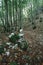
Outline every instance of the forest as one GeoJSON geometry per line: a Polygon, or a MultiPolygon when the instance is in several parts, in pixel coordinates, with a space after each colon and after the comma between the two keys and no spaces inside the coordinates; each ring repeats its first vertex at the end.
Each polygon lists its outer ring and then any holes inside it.
{"type": "Polygon", "coordinates": [[[43,65],[43,0],[0,0],[0,65],[43,65]]]}

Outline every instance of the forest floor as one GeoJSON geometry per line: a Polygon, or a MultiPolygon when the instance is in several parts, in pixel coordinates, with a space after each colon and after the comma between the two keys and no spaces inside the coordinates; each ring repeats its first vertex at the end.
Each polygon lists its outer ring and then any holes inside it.
{"type": "MultiPolygon", "coordinates": [[[[38,55],[42,56],[43,59],[43,38],[42,37],[43,37],[42,34],[39,34],[38,32],[35,31],[28,31],[28,30],[24,30],[24,38],[26,39],[29,45],[29,46],[31,48],[32,54],[30,54],[29,56],[34,57],[38,55]],[[42,38],[42,39],[41,38],[42,38]]],[[[28,52],[27,51],[23,51],[22,53],[20,52],[20,53],[18,52],[18,56],[20,54],[19,58],[20,57],[20,60],[18,62],[23,62],[24,64],[25,60],[24,60],[24,63],[23,60],[22,61],[20,56],[22,55],[28,54],[28,52]],[[20,60],[21,60],[21,61],[20,60]]],[[[1,34],[1,38],[2,38],[3,42],[7,42],[8,41],[8,37],[3,33],[1,34]]],[[[43,62],[40,64],[43,65],[43,62]]],[[[17,52],[18,50],[15,50],[17,52]]],[[[6,59],[9,60],[9,59],[6,59]]],[[[19,49],[19,48],[18,48],[19,49]]],[[[11,53],[12,54],[12,53],[11,53]]],[[[14,59],[15,60],[15,59],[14,59]]]]}
{"type": "MultiPolygon", "coordinates": [[[[30,48],[31,48],[32,54],[30,54],[31,57],[35,57],[35,56],[40,55],[42,58],[43,59],[43,22],[40,23],[37,21],[36,25],[37,24],[38,27],[34,30],[29,29],[29,27],[28,27],[24,29],[23,33],[24,32],[24,37],[26,40],[30,48]]],[[[0,37],[2,39],[2,41],[0,41],[1,44],[2,42],[7,42],[8,41],[8,37],[3,33],[0,34],[0,37]]],[[[18,55],[20,57],[18,62],[21,62],[20,60],[21,60],[21,57],[20,58],[21,54],[25,55],[25,54],[28,54],[28,52],[27,51],[23,51],[22,53],[21,52],[20,53],[18,52],[18,55]],[[19,55],[20,55],[20,56],[19,55]]],[[[18,50],[16,50],[16,53],[18,50]]],[[[42,62],[42,65],[43,65],[43,62],[42,62]]],[[[26,61],[24,60],[25,63],[26,61]]],[[[42,16],[42,14],[40,16],[42,16]]],[[[23,60],[22,61],[23,62],[23,60]]],[[[15,59],[14,59],[15,60],[15,59]]]]}
{"type": "MultiPolygon", "coordinates": [[[[35,22],[37,27],[34,31],[31,27],[30,28],[27,22],[27,25],[24,29],[24,34],[25,32],[24,36],[27,41],[32,49],[33,51],[33,55],[35,51],[37,55],[37,51],[39,50],[39,53],[40,51],[43,58],[43,22],[40,23],[38,18],[35,22]]],[[[43,14],[41,14],[40,13],[39,18],[42,17],[43,19],[43,14]]],[[[26,24],[25,23],[25,25],[26,25],[26,24]]],[[[43,64],[42,63],[42,65],[43,65],[43,64]]]]}

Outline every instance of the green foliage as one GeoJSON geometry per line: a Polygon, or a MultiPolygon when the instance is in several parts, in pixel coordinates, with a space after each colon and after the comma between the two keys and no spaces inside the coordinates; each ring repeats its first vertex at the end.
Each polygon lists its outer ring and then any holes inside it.
{"type": "Polygon", "coordinates": [[[29,0],[17,0],[19,1],[15,0],[14,1],[15,6],[14,4],[15,8],[17,8],[17,5],[20,9],[21,6],[22,8],[25,7],[28,1],[29,0]]]}
{"type": "Polygon", "coordinates": [[[26,0],[18,0],[20,1],[19,8],[21,5],[21,8],[25,7],[28,1],[26,0]]]}
{"type": "Polygon", "coordinates": [[[0,54],[4,53],[4,46],[2,45],[0,45],[0,54]]]}
{"type": "Polygon", "coordinates": [[[22,41],[24,42],[21,42],[19,46],[20,46],[21,49],[25,51],[26,49],[27,51],[28,45],[26,41],[22,41]]]}
{"type": "Polygon", "coordinates": [[[10,65],[19,65],[15,62],[10,62],[10,65]]]}
{"type": "Polygon", "coordinates": [[[16,35],[12,35],[10,39],[9,37],[9,41],[13,43],[16,43],[19,38],[19,36],[15,34],[16,35]]]}

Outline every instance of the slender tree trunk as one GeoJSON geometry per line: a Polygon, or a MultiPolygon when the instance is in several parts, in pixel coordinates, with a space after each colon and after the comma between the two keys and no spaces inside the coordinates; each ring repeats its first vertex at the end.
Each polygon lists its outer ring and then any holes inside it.
{"type": "Polygon", "coordinates": [[[9,32],[10,30],[10,26],[8,18],[9,13],[8,15],[8,0],[4,0],[5,4],[5,23],[6,31],[9,32]]]}
{"type": "Polygon", "coordinates": [[[12,5],[13,3],[13,24],[14,22],[14,0],[13,1],[12,5]]]}
{"type": "Polygon", "coordinates": [[[31,5],[31,22],[33,22],[33,18],[32,11],[32,3],[31,5]]]}
{"type": "Polygon", "coordinates": [[[4,27],[4,19],[3,8],[3,0],[2,2],[2,16],[1,19],[4,27]]]}
{"type": "Polygon", "coordinates": [[[6,18],[5,24],[6,22],[5,26],[6,24],[6,29],[7,31],[8,23],[8,6],[7,1],[5,5],[6,13],[6,17],[5,20],[6,18]]]}
{"type": "Polygon", "coordinates": [[[8,12],[9,10],[9,19],[10,27],[10,31],[12,31],[12,27],[11,29],[12,25],[12,3],[13,2],[9,1],[9,5],[8,10],[9,8],[8,12]]]}
{"type": "Polygon", "coordinates": [[[22,10],[21,5],[22,7],[21,3],[21,0],[19,0],[19,7],[20,5],[19,9],[20,13],[19,12],[20,17],[19,18],[20,28],[22,28],[22,10]]]}
{"type": "Polygon", "coordinates": [[[16,16],[15,27],[15,32],[17,29],[17,1],[15,2],[16,4],[16,16]]]}

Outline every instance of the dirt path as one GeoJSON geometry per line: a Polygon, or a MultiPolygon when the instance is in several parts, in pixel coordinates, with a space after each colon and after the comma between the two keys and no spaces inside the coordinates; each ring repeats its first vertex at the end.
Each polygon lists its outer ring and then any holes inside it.
{"type": "Polygon", "coordinates": [[[31,47],[32,45],[32,49],[35,51],[36,50],[40,50],[42,53],[43,56],[43,44],[41,43],[43,43],[42,38],[40,43],[40,38],[41,34],[40,36],[34,32],[28,31],[24,31],[25,35],[24,33],[25,40],[26,39],[30,45],[31,47]]]}

